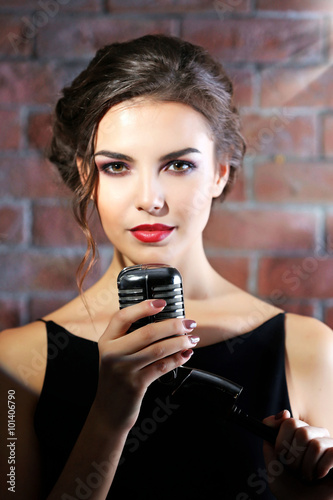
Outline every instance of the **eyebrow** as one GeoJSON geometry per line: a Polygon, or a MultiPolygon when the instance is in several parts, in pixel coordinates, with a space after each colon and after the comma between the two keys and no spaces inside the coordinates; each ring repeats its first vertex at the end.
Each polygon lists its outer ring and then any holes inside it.
{"type": "MultiPolygon", "coordinates": [[[[190,153],[197,153],[201,154],[201,152],[197,149],[189,147],[190,148],[185,148],[178,151],[175,151],[163,156],[158,160],[161,161],[166,161],[171,160],[177,157],[183,156],[190,153]]],[[[131,157],[120,153],[108,151],[109,150],[102,150],[95,153],[94,156],[95,157],[100,155],[115,159],[122,160],[130,162],[132,162],[135,160],[131,157]]]]}

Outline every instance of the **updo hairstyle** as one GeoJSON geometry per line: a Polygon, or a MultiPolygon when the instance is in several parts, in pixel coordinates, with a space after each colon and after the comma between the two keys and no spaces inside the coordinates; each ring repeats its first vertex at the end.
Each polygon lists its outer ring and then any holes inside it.
{"type": "Polygon", "coordinates": [[[75,78],[71,85],[63,89],[63,95],[59,100],[55,109],[53,136],[48,157],[59,171],[64,182],[73,192],[73,209],[75,217],[87,238],[87,250],[78,270],[78,280],[80,291],[84,278],[94,263],[96,252],[96,245],[88,225],[89,203],[95,198],[98,180],[98,173],[93,156],[97,129],[100,121],[109,109],[120,102],[139,97],[160,101],[178,102],[190,106],[202,114],[210,125],[215,141],[217,157],[226,154],[230,168],[230,178],[222,196],[229,191],[241,166],[245,150],[245,143],[240,131],[240,122],[238,113],[233,102],[233,86],[222,65],[211,57],[204,49],[175,37],[160,35],[148,35],[123,43],[114,43],[99,50],[86,69],[75,78]],[[81,160],[81,176],[77,166],[77,159],[81,160]]]}

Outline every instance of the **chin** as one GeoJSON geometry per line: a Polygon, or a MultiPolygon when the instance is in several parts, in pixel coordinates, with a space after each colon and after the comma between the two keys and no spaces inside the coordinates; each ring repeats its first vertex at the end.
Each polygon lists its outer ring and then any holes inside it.
{"type": "Polygon", "coordinates": [[[134,265],[141,264],[141,265],[146,264],[158,264],[173,265],[176,259],[168,252],[162,252],[157,249],[152,250],[148,251],[138,252],[132,256],[128,255],[127,257],[134,265]]]}

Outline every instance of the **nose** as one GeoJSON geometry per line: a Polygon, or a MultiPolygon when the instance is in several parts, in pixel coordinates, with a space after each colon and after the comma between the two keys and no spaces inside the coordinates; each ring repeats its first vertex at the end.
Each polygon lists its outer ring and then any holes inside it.
{"type": "Polygon", "coordinates": [[[160,213],[165,206],[165,198],[162,186],[158,178],[152,175],[142,175],[137,185],[136,190],[136,194],[135,205],[137,210],[141,211],[145,211],[152,214],[160,213]]]}

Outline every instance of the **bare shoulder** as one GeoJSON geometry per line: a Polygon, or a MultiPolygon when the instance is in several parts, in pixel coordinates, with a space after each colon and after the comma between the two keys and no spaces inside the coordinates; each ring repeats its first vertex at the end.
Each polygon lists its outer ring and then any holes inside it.
{"type": "Polygon", "coordinates": [[[0,364],[1,370],[18,382],[22,383],[34,392],[40,392],[42,386],[45,373],[47,356],[47,344],[45,323],[40,322],[34,322],[21,327],[5,330],[0,333],[0,364]]]}
{"type": "Polygon", "coordinates": [[[286,313],[286,342],[290,349],[290,353],[300,362],[306,360],[312,363],[323,362],[326,358],[333,363],[332,351],[333,347],[333,330],[319,320],[315,318],[289,313],[286,313]]]}
{"type": "Polygon", "coordinates": [[[314,318],[287,313],[286,318],[286,355],[287,367],[294,391],[297,395],[296,403],[298,407],[300,418],[313,425],[326,427],[333,433],[333,331],[325,324],[314,318]]]}

